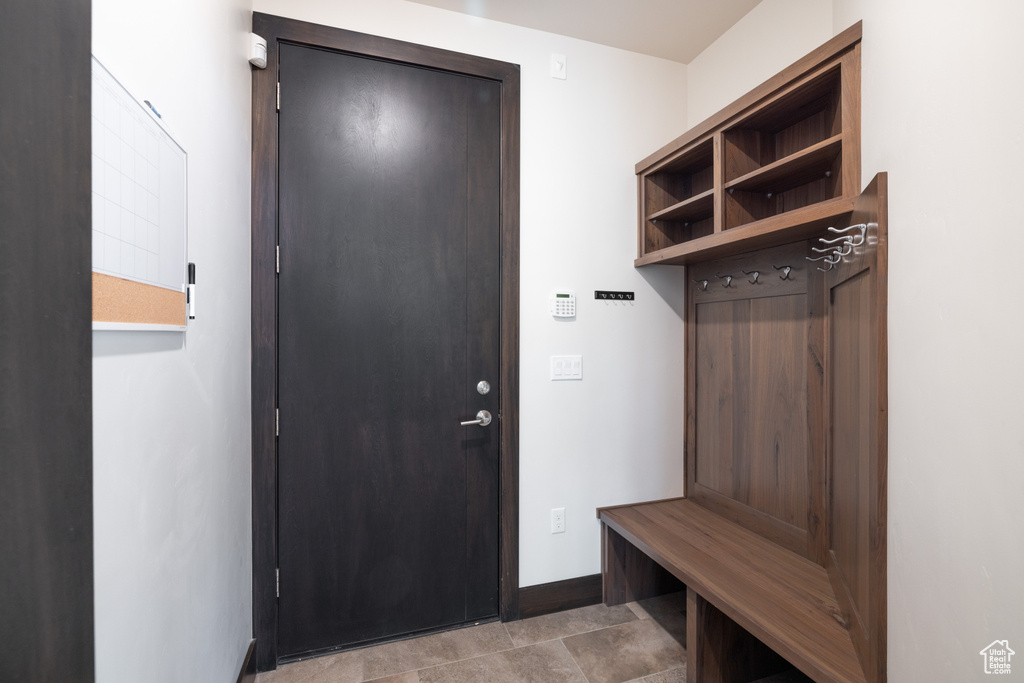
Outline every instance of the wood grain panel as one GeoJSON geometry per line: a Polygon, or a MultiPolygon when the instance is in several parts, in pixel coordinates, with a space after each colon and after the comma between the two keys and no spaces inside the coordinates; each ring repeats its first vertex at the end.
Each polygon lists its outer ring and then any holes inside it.
{"type": "Polygon", "coordinates": [[[282,416],[279,443],[279,649],[289,656],[498,615],[498,444],[496,429],[458,427],[458,421],[480,409],[499,411],[499,85],[491,81],[286,44],[281,51],[282,108],[279,115],[280,149],[279,404],[282,416]],[[474,389],[482,378],[496,384],[485,398],[474,389]],[[385,111],[391,134],[381,136],[377,116],[385,111]],[[412,142],[419,133],[431,144],[412,142]]]}
{"type": "MultiPolygon", "coordinates": [[[[843,196],[854,197],[861,191],[861,141],[860,136],[861,110],[861,46],[858,42],[841,60],[842,79],[838,123],[842,128],[844,142],[843,151],[843,161],[841,173],[841,186],[837,192],[843,196]]],[[[833,121],[833,129],[838,124],[833,121]]]]}
{"type": "Polygon", "coordinates": [[[726,144],[723,131],[716,131],[713,135],[713,187],[714,199],[713,234],[721,233],[724,228],[724,197],[726,144]]]}
{"type": "Polygon", "coordinates": [[[699,304],[710,302],[801,294],[807,292],[807,280],[810,269],[805,259],[807,247],[803,241],[782,246],[696,264],[690,268],[689,287],[694,293],[694,301],[699,304]],[[693,281],[707,279],[710,283],[706,291],[699,288],[693,281]],[[792,267],[787,279],[783,275],[776,267],[792,267]],[[757,282],[752,282],[753,276],[744,272],[759,271],[757,282]],[[723,275],[732,275],[733,279],[727,288],[723,275]]]}
{"type": "MultiPolygon", "coordinates": [[[[464,414],[473,415],[482,408],[500,416],[503,391],[500,363],[500,314],[501,307],[500,248],[500,111],[501,84],[474,78],[467,97],[468,186],[467,191],[467,254],[494,254],[493,260],[478,257],[467,260],[466,271],[472,294],[466,298],[468,359],[464,390],[471,398],[464,414]],[[481,396],[475,388],[482,379],[492,384],[490,393],[481,396]]],[[[463,441],[467,459],[466,519],[487,521],[468,525],[466,621],[489,618],[499,614],[498,578],[500,573],[499,541],[500,497],[500,433],[496,429],[463,441]]]]}
{"type": "Polygon", "coordinates": [[[766,162],[782,159],[830,137],[829,128],[826,122],[831,120],[835,116],[830,114],[830,109],[834,104],[833,97],[829,94],[805,106],[804,109],[815,112],[777,132],[772,137],[772,148],[769,153],[764,156],[766,162]]]}
{"type": "Polygon", "coordinates": [[[277,399],[277,285],[276,262],[278,195],[277,169],[278,165],[276,94],[280,41],[274,38],[278,33],[264,15],[253,13],[253,31],[266,38],[268,47],[268,69],[252,71],[252,244],[251,248],[252,344],[251,380],[252,384],[252,523],[253,564],[252,587],[253,631],[256,642],[253,658],[258,672],[276,669],[278,655],[277,637],[278,607],[276,594],[277,544],[277,453],[275,410],[277,399]]]}
{"type": "Polygon", "coordinates": [[[91,210],[90,4],[89,0],[15,0],[3,3],[0,31],[0,257],[0,537],[0,681],[89,683],[95,679],[95,635],[93,530],[92,338],[90,312],[91,210]]]}
{"type": "MultiPolygon", "coordinates": [[[[825,387],[827,298],[826,293],[827,285],[823,274],[813,262],[807,262],[808,283],[807,336],[807,352],[804,360],[807,374],[808,435],[808,481],[810,504],[808,515],[808,557],[825,566],[829,550],[826,492],[826,444],[827,398],[825,387]]],[[[818,255],[811,251],[812,240],[805,244],[805,256],[814,257],[818,255]]]]}
{"type": "Polygon", "coordinates": [[[762,147],[760,131],[743,128],[724,131],[724,157],[725,171],[724,178],[726,182],[736,179],[755,171],[762,166],[761,151],[762,147]]]}
{"type": "Polygon", "coordinates": [[[517,65],[255,12],[253,16],[253,30],[268,39],[268,69],[253,71],[253,533],[253,597],[254,629],[257,640],[255,655],[259,671],[274,669],[277,661],[277,602],[274,594],[277,545],[277,472],[274,415],[277,387],[275,244],[277,213],[277,117],[275,97],[280,45],[286,42],[311,45],[490,79],[501,84],[501,380],[500,415],[497,426],[501,442],[500,616],[505,620],[518,618],[518,404],[519,230],[520,69],[517,65]]]}
{"type": "MultiPolygon", "coordinates": [[[[854,200],[849,197],[840,197],[797,209],[782,216],[773,216],[695,240],[683,243],[637,258],[634,262],[635,268],[653,264],[686,265],[792,242],[819,234],[828,226],[836,225],[837,219],[848,214],[852,209],[854,200]]],[[[729,196],[726,192],[723,200],[728,200],[729,196]]]]}
{"type": "Polygon", "coordinates": [[[810,227],[839,205],[849,206],[859,189],[859,89],[860,25],[856,26],[812,53],[693,130],[636,165],[642,209],[638,229],[640,240],[636,268],[656,263],[683,264],[805,238],[810,227]],[[651,201],[665,196],[665,192],[644,192],[652,177],[662,174],[671,160],[691,155],[711,137],[714,149],[714,213],[709,226],[658,229],[646,219],[667,208],[651,201]],[[749,227],[757,230],[731,232],[749,227]]]}
{"type": "MultiPolygon", "coordinates": [[[[745,382],[749,351],[749,301],[742,300],[697,305],[696,310],[696,382],[695,411],[696,417],[695,482],[731,497],[737,497],[733,461],[737,453],[742,454],[746,449],[744,425],[746,421],[748,388],[745,382]]],[[[738,465],[735,473],[742,473],[738,465]]]]}
{"type": "Polygon", "coordinates": [[[653,153],[635,165],[635,173],[642,173],[665,157],[706,135],[714,129],[725,124],[750,107],[770,98],[792,81],[813,70],[820,64],[846,52],[859,43],[862,37],[862,22],[858,22],[822,45],[707,119],[697,124],[685,133],[653,153]]]}
{"type": "Polygon", "coordinates": [[[754,532],[784,548],[810,557],[808,550],[809,540],[807,531],[798,527],[790,525],[775,517],[739,502],[734,498],[709,489],[698,483],[694,483],[691,488],[690,498],[704,507],[754,532]]]}
{"type": "Polygon", "coordinates": [[[806,295],[794,295],[751,300],[750,417],[746,427],[750,434],[747,504],[790,525],[806,530],[808,517],[806,367],[806,295]]]}
{"type": "Polygon", "coordinates": [[[755,681],[788,669],[789,665],[785,660],[688,587],[687,592],[687,683],[725,683],[755,681]]]}
{"type": "Polygon", "coordinates": [[[181,326],[187,325],[186,293],[99,273],[92,272],[92,320],[98,322],[108,322],[181,326]]]}
{"type": "Polygon", "coordinates": [[[886,681],[886,582],[887,380],[886,287],[887,259],[887,176],[879,173],[862,195],[849,219],[840,226],[867,224],[866,240],[825,276],[829,290],[828,380],[827,393],[831,430],[828,440],[830,547],[828,569],[841,608],[848,619],[854,643],[870,682],[886,681]]]}
{"type": "Polygon", "coordinates": [[[694,276],[708,279],[723,272],[736,273],[732,285],[725,288],[717,278],[707,292],[691,288],[694,354],[691,374],[695,377],[693,402],[694,442],[688,453],[694,465],[688,480],[694,499],[796,551],[808,552],[807,532],[811,517],[808,469],[807,350],[806,244],[797,244],[694,266],[694,276]],[[785,280],[772,265],[791,264],[796,268],[785,280]],[[760,270],[756,285],[743,271],[760,270]]]}
{"type": "Polygon", "coordinates": [[[690,225],[686,225],[682,222],[670,221],[657,221],[644,219],[645,229],[644,253],[655,252],[688,241],[693,238],[694,233],[690,225]]]}
{"type": "Polygon", "coordinates": [[[683,586],[676,577],[610,527],[602,523],[602,591],[604,603],[609,606],[627,603],[681,590],[683,586]]]}
{"type": "Polygon", "coordinates": [[[865,680],[825,568],[764,538],[688,500],[676,500],[602,511],[601,520],[612,530],[671,573],[749,633],[817,681],[859,683],[865,680]]]}
{"type": "MultiPolygon", "coordinates": [[[[501,444],[500,475],[501,479],[500,504],[500,617],[502,621],[519,619],[518,591],[519,585],[519,329],[520,312],[520,104],[521,88],[519,66],[500,62],[492,66],[487,62],[493,78],[501,83],[501,322],[501,381],[503,389],[500,401],[499,427],[501,444]]],[[[481,59],[471,58],[475,69],[481,69],[481,59]]]]}
{"type": "Polygon", "coordinates": [[[691,176],[678,173],[663,172],[650,174],[645,177],[647,205],[648,214],[652,214],[683,200],[693,195],[691,180],[691,176]]]}
{"type": "Polygon", "coordinates": [[[869,272],[865,271],[833,288],[830,316],[832,329],[830,356],[832,399],[831,477],[830,483],[832,548],[838,566],[850,592],[856,616],[865,623],[871,619],[869,599],[870,482],[869,475],[870,458],[861,456],[871,451],[871,339],[873,330],[871,324],[872,284],[869,272]]]}
{"type": "Polygon", "coordinates": [[[520,617],[524,619],[596,604],[602,602],[603,580],[601,573],[521,588],[519,590],[520,617]]]}

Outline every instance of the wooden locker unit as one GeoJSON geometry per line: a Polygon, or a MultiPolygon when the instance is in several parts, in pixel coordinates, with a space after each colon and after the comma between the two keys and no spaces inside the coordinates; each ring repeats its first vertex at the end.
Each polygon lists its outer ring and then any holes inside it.
{"type": "Polygon", "coordinates": [[[860,180],[859,74],[861,26],[857,24],[637,165],[639,207],[637,268],[657,264],[687,265],[685,433],[686,498],[601,509],[605,603],[613,604],[657,594],[676,579],[688,586],[688,681],[750,681],[792,665],[817,681],[886,681],[886,174],[878,174],[862,194],[860,180]]]}
{"type": "Polygon", "coordinates": [[[860,51],[861,27],[858,23],[636,165],[639,215],[637,267],[653,264],[687,264],[808,238],[837,217],[850,212],[860,189],[860,51]]]}

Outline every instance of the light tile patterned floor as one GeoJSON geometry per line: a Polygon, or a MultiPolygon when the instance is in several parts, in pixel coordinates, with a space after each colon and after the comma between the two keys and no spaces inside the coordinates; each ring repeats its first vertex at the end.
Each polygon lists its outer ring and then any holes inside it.
{"type": "MultiPolygon", "coordinates": [[[[288,664],[257,676],[256,683],[467,683],[624,683],[630,681],[648,683],[686,683],[685,646],[685,593],[674,594],[614,607],[596,605],[504,624],[492,623],[288,664]]],[[[811,680],[794,670],[764,679],[759,683],[807,683],[811,680]]]]}
{"type": "Polygon", "coordinates": [[[257,677],[257,683],[360,683],[371,680],[380,683],[564,683],[623,683],[630,680],[648,683],[685,683],[685,593],[676,594],[616,607],[596,605],[505,624],[494,623],[287,664],[257,677]]]}

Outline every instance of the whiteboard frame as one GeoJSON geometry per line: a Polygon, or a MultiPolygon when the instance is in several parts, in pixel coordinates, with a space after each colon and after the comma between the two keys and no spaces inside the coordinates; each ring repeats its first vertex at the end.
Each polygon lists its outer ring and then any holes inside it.
{"type": "MultiPolygon", "coordinates": [[[[188,248],[189,219],[188,212],[188,156],[188,152],[164,122],[146,102],[141,99],[120,80],[113,73],[94,52],[91,56],[90,79],[93,71],[97,66],[104,71],[109,78],[120,87],[135,104],[181,153],[183,157],[183,173],[182,212],[183,222],[181,230],[182,260],[180,271],[182,280],[180,287],[174,287],[96,269],[90,263],[90,271],[120,278],[145,285],[182,293],[188,292],[187,271],[189,261],[188,248]]],[[[186,313],[186,326],[106,321],[92,321],[92,331],[161,331],[178,332],[187,330],[187,323],[189,319],[186,313]]],[[[96,141],[90,138],[90,150],[96,141]]],[[[91,183],[90,192],[96,184],[94,179],[91,183]]],[[[90,222],[91,232],[93,228],[90,222]]]]}
{"type": "Polygon", "coordinates": [[[187,331],[187,326],[166,325],[137,323],[94,321],[92,321],[92,331],[138,331],[161,332],[183,332],[187,331]]]}

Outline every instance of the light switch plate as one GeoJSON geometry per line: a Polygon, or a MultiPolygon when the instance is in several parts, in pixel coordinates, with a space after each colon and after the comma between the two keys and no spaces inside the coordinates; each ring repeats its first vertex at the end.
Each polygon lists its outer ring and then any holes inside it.
{"type": "Polygon", "coordinates": [[[550,65],[551,73],[551,77],[557,79],[565,80],[567,68],[566,56],[561,54],[552,53],[550,65]]]}
{"type": "Polygon", "coordinates": [[[582,355],[570,355],[568,356],[551,356],[551,381],[574,380],[582,380],[582,355]]]}

